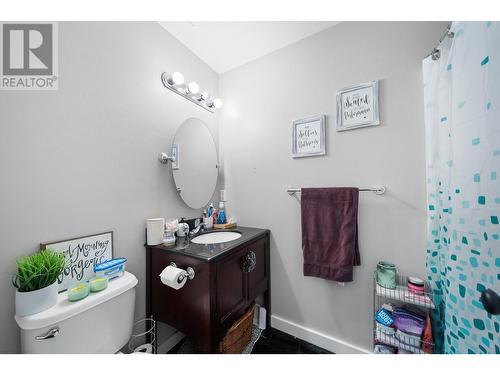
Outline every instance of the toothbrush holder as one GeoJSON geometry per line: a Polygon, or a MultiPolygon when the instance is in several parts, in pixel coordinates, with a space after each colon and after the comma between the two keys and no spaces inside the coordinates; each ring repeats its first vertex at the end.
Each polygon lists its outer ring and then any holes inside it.
{"type": "Polygon", "coordinates": [[[205,217],[207,218],[203,218],[203,221],[205,229],[209,229],[213,228],[213,218],[211,217],[205,217]]]}

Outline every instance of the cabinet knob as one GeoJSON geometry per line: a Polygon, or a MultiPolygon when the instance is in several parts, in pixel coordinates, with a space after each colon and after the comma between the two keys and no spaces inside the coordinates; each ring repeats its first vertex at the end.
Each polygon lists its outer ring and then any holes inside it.
{"type": "Polygon", "coordinates": [[[254,270],[256,266],[256,256],[254,252],[253,251],[249,251],[245,256],[243,263],[242,270],[243,272],[248,273],[254,270]]]}

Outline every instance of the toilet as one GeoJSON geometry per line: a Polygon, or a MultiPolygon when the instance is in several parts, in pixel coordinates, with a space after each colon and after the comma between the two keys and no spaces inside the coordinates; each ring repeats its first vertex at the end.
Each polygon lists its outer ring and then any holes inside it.
{"type": "Polygon", "coordinates": [[[15,319],[21,330],[21,352],[29,354],[54,354],[77,353],[96,354],[117,353],[129,340],[133,325],[135,301],[135,288],[138,282],[136,276],[126,271],[123,276],[109,281],[108,288],[98,293],[92,293],[84,299],[76,302],[68,302],[67,293],[63,292],[58,295],[58,301],[56,305],[49,309],[33,315],[21,317],[15,316],[15,319]]]}

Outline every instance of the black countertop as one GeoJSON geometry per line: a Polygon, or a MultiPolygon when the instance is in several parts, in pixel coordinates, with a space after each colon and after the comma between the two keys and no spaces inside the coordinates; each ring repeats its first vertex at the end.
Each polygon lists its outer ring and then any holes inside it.
{"type": "Polygon", "coordinates": [[[196,244],[182,238],[177,238],[175,246],[156,245],[151,247],[165,251],[193,257],[201,260],[211,261],[223,254],[247,242],[265,235],[270,230],[261,228],[239,227],[229,230],[222,229],[220,230],[208,230],[201,232],[191,238],[194,238],[200,235],[213,232],[239,232],[242,236],[236,240],[215,244],[196,244]]]}

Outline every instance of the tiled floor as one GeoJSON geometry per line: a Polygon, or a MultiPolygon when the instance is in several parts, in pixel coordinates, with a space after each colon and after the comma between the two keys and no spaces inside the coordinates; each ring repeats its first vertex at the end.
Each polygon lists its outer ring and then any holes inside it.
{"type": "Polygon", "coordinates": [[[261,338],[256,343],[251,354],[333,354],[333,353],[314,345],[278,330],[271,328],[270,332],[263,332],[261,338]]]}
{"type": "MultiPolygon", "coordinates": [[[[253,349],[252,354],[333,354],[333,353],[302,340],[294,337],[281,331],[271,328],[268,332],[264,331],[259,339],[255,344],[253,349]]],[[[182,341],[168,352],[170,354],[178,354],[184,342],[182,341]]]]}

